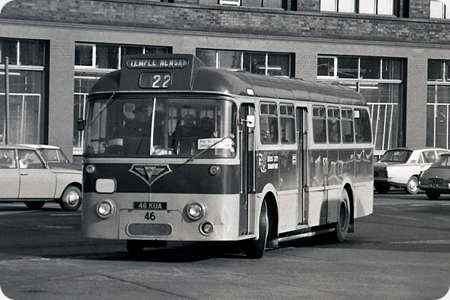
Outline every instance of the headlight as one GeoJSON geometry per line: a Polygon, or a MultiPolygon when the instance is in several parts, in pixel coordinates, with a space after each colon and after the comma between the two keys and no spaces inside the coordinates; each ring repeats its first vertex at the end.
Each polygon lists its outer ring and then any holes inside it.
{"type": "Polygon", "coordinates": [[[193,204],[188,204],[185,208],[186,214],[189,219],[193,221],[196,221],[202,218],[205,214],[205,210],[203,206],[198,203],[191,203],[193,204]]]}
{"type": "Polygon", "coordinates": [[[114,212],[114,204],[109,200],[103,200],[99,202],[96,207],[96,212],[99,217],[104,219],[110,217],[114,212]]]}

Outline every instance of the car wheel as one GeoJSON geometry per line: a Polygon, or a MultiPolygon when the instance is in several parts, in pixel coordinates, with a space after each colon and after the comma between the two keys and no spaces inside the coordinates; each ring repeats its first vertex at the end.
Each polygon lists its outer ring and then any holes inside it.
{"type": "Polygon", "coordinates": [[[377,192],[381,194],[383,194],[388,193],[390,189],[390,185],[386,183],[375,183],[374,185],[377,192]]]}
{"type": "Polygon", "coordinates": [[[35,210],[40,209],[44,206],[45,202],[43,201],[28,201],[24,203],[26,204],[25,205],[30,209],[35,210]]]}
{"type": "Polygon", "coordinates": [[[70,211],[76,211],[80,207],[82,198],[81,190],[77,187],[72,185],[66,188],[60,200],[60,205],[63,210],[70,211]]]}
{"type": "Polygon", "coordinates": [[[411,176],[406,185],[406,191],[410,194],[417,194],[419,190],[418,185],[418,178],[415,176],[411,176]]]}
{"type": "Polygon", "coordinates": [[[266,201],[264,200],[262,204],[259,220],[259,235],[258,239],[246,241],[247,245],[245,250],[247,257],[252,258],[258,259],[262,257],[266,248],[269,231],[269,221],[266,201]]]}
{"type": "Polygon", "coordinates": [[[428,190],[425,192],[427,196],[430,200],[436,200],[440,197],[440,193],[436,191],[428,190]]]}
{"type": "Polygon", "coordinates": [[[338,217],[336,227],[335,225],[335,230],[332,234],[332,239],[337,242],[343,242],[346,238],[348,234],[350,226],[350,220],[351,216],[350,209],[350,200],[348,192],[345,188],[342,193],[342,198],[338,207],[337,216],[338,217]]]}

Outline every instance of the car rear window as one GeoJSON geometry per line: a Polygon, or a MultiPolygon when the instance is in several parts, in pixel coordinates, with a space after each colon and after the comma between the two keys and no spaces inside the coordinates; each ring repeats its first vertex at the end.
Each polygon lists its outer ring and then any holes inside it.
{"type": "Polygon", "coordinates": [[[381,157],[380,161],[383,162],[395,162],[404,163],[408,160],[411,155],[412,151],[410,150],[389,150],[381,157]]]}

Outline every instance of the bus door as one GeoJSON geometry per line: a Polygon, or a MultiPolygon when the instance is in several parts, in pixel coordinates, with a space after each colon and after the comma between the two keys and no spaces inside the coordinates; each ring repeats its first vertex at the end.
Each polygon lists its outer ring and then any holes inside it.
{"type": "Polygon", "coordinates": [[[307,112],[306,108],[300,107],[296,107],[296,122],[297,146],[297,154],[296,158],[297,164],[297,171],[298,193],[298,224],[307,224],[308,208],[307,198],[305,194],[305,188],[307,185],[307,159],[306,155],[307,151],[307,127],[306,123],[307,117],[307,112]]]}
{"type": "Polygon", "coordinates": [[[254,127],[247,126],[246,119],[248,115],[254,116],[255,109],[253,104],[242,104],[240,108],[239,117],[240,123],[239,127],[240,145],[240,200],[239,235],[249,234],[249,205],[248,193],[255,193],[255,150],[254,127]]]}

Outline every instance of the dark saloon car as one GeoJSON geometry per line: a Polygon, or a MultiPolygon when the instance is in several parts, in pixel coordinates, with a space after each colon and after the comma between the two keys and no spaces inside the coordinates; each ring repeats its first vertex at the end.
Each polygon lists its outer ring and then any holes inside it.
{"type": "Polygon", "coordinates": [[[419,180],[419,188],[425,191],[426,194],[429,199],[438,199],[441,194],[450,194],[450,153],[442,154],[441,155],[439,160],[431,165],[430,168],[423,172],[419,180]]]}

